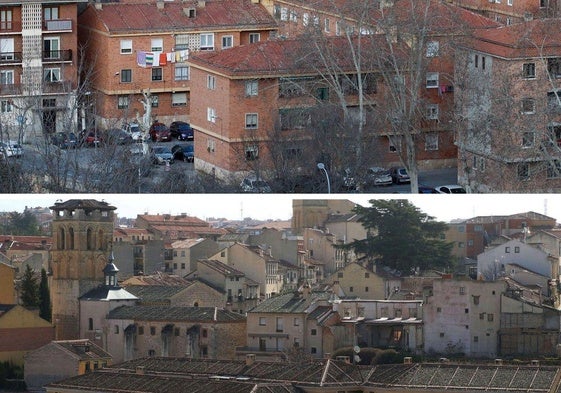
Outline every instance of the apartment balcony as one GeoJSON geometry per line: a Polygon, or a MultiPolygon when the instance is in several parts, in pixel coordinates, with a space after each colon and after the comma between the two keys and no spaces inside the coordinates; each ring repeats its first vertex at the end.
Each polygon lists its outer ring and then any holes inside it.
{"type": "Polygon", "coordinates": [[[0,24],[0,35],[7,34],[21,33],[22,25],[21,21],[1,21],[0,24]]]}
{"type": "Polygon", "coordinates": [[[72,82],[70,81],[61,81],[57,82],[44,82],[42,92],[45,94],[56,94],[67,93],[71,92],[72,88],[72,82]]]}
{"type": "Polygon", "coordinates": [[[0,52],[0,65],[8,65],[21,64],[22,62],[22,52],[0,52]]]}
{"type": "Polygon", "coordinates": [[[44,25],[43,27],[45,31],[50,32],[66,32],[64,31],[71,32],[72,30],[72,20],[70,19],[54,19],[52,20],[46,20],[44,21],[44,25]]]}
{"type": "Polygon", "coordinates": [[[43,63],[72,62],[72,52],[71,48],[66,50],[50,50],[42,52],[42,57],[43,63]]]}
{"type": "Polygon", "coordinates": [[[21,84],[0,84],[0,96],[15,96],[22,95],[23,89],[23,85],[21,84]]]}

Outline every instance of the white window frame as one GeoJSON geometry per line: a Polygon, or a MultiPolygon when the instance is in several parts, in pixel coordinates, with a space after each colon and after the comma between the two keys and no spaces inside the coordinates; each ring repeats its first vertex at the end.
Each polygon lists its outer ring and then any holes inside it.
{"type": "Polygon", "coordinates": [[[178,81],[183,80],[190,80],[190,67],[186,65],[182,64],[176,64],[174,70],[174,80],[178,81]],[[180,70],[182,71],[178,74],[179,69],[180,70]]]}
{"type": "Polygon", "coordinates": [[[214,123],[216,123],[217,116],[216,115],[216,109],[211,107],[207,107],[207,121],[214,123]]]}
{"type": "Polygon", "coordinates": [[[436,132],[430,132],[425,135],[425,150],[428,151],[437,151],[439,148],[439,134],[436,132]]]}
{"type": "Polygon", "coordinates": [[[249,129],[253,130],[258,128],[258,114],[256,113],[246,113],[245,116],[245,129],[249,129]]]}
{"type": "Polygon", "coordinates": [[[117,108],[120,109],[128,109],[130,105],[130,97],[127,95],[119,95],[117,99],[117,108]]]}
{"type": "Polygon", "coordinates": [[[259,149],[258,145],[250,145],[245,147],[245,158],[247,161],[251,161],[255,160],[259,158],[259,149]]]}
{"type": "Polygon", "coordinates": [[[172,107],[185,106],[187,105],[187,93],[185,92],[175,92],[177,93],[172,93],[172,95],[171,99],[172,103],[171,102],[172,107]]]}
{"type": "Polygon", "coordinates": [[[5,37],[0,39],[0,59],[3,60],[14,60],[14,38],[5,37]]]}
{"type": "Polygon", "coordinates": [[[258,96],[258,81],[256,80],[249,80],[245,82],[245,93],[246,97],[258,96]]]}
{"type": "Polygon", "coordinates": [[[260,33],[250,33],[249,36],[249,42],[252,43],[260,42],[261,41],[260,37],[260,33]]]}
{"type": "Polygon", "coordinates": [[[439,42],[437,41],[430,41],[427,43],[426,52],[426,57],[438,57],[439,55],[439,42]]]}
{"type": "Polygon", "coordinates": [[[234,47],[233,46],[234,39],[233,35],[224,35],[226,36],[222,36],[222,49],[226,49],[234,47]]]}
{"type": "Polygon", "coordinates": [[[330,20],[329,18],[325,18],[324,21],[324,31],[326,32],[330,32],[330,20]]]}
{"type": "Polygon", "coordinates": [[[199,49],[202,50],[214,50],[214,33],[201,33],[200,36],[200,45],[199,49]]]}
{"type": "Polygon", "coordinates": [[[523,63],[522,70],[522,77],[525,79],[536,79],[536,63],[530,62],[528,63],[523,63]],[[526,71],[529,71],[529,67],[533,72],[531,73],[526,71]]]}
{"type": "Polygon", "coordinates": [[[60,37],[45,37],[43,40],[43,46],[44,52],[43,56],[45,56],[45,58],[52,59],[59,59],[61,54],[61,41],[60,37]],[[49,44],[49,49],[47,50],[45,49],[47,41],[49,44]]]}
{"type": "Polygon", "coordinates": [[[155,94],[151,94],[150,97],[151,103],[151,107],[153,108],[157,108],[159,105],[159,95],[155,94]]]}
{"type": "Polygon", "coordinates": [[[296,11],[294,10],[290,10],[289,16],[289,20],[292,22],[297,23],[298,19],[298,15],[296,11]]]}
{"type": "Polygon", "coordinates": [[[430,120],[439,120],[439,105],[437,104],[428,104],[426,110],[426,118],[430,120]]]}
{"type": "Polygon", "coordinates": [[[284,7],[281,7],[280,10],[280,20],[283,21],[287,21],[288,19],[288,8],[284,7]]]}
{"type": "Polygon", "coordinates": [[[303,26],[308,26],[309,22],[309,14],[307,13],[303,13],[302,18],[302,22],[303,26]]]}
{"type": "Polygon", "coordinates": [[[133,47],[132,40],[121,40],[120,43],[120,54],[132,54],[133,52],[133,47]]]}
{"type": "Polygon", "coordinates": [[[14,84],[14,70],[1,70],[0,73],[0,84],[5,85],[9,85],[14,84]]]}
{"type": "Polygon", "coordinates": [[[535,132],[531,131],[525,131],[527,132],[523,132],[521,143],[522,143],[522,148],[530,148],[534,147],[535,143],[535,132]]]}
{"type": "Polygon", "coordinates": [[[0,112],[3,113],[10,113],[13,111],[13,107],[12,102],[11,100],[1,100],[0,103],[0,112]]]}
{"type": "Polygon", "coordinates": [[[48,83],[53,83],[60,82],[61,80],[61,69],[58,67],[53,67],[49,68],[44,68],[43,71],[43,80],[48,83]]]}
{"type": "Polygon", "coordinates": [[[213,75],[207,75],[207,89],[211,90],[215,90],[216,88],[216,77],[213,75]]]}
{"type": "Polygon", "coordinates": [[[151,41],[151,51],[154,52],[162,52],[163,50],[163,39],[161,38],[152,38],[151,41]]]}
{"type": "Polygon", "coordinates": [[[427,72],[426,75],[426,88],[428,89],[435,88],[439,88],[439,73],[437,72],[427,72]]]}
{"type": "Polygon", "coordinates": [[[336,36],[340,36],[341,34],[341,23],[340,21],[336,21],[335,24],[335,32],[336,36]]]}

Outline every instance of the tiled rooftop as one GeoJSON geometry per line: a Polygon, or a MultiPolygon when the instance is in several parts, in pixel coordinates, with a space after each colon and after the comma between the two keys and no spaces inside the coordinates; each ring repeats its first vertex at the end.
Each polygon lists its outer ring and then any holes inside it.
{"type": "Polygon", "coordinates": [[[329,299],[330,293],[326,292],[312,292],[307,300],[302,294],[289,293],[273,297],[262,302],[249,312],[272,313],[303,313],[314,301],[325,300],[329,299]]]}
{"type": "Polygon", "coordinates": [[[56,202],[55,205],[50,207],[51,210],[63,210],[68,209],[72,210],[76,209],[93,210],[99,209],[100,210],[114,210],[117,208],[110,205],[104,201],[99,201],[92,199],[71,199],[64,202],[56,202]]]}
{"type": "Polygon", "coordinates": [[[246,318],[240,314],[221,309],[217,309],[213,307],[171,307],[149,306],[122,306],[111,311],[108,315],[107,319],[127,319],[149,321],[166,321],[173,322],[177,321],[222,322],[236,322],[245,321],[246,318]]]}
{"type": "Polygon", "coordinates": [[[79,340],[69,340],[53,341],[52,343],[61,347],[71,352],[82,360],[96,359],[103,358],[111,358],[111,355],[105,351],[100,347],[96,345],[87,339],[81,339],[79,340]]]}
{"type": "Polygon", "coordinates": [[[149,303],[152,302],[169,302],[171,297],[176,295],[187,288],[187,286],[180,286],[158,285],[130,285],[126,287],[126,290],[139,298],[143,302],[149,303]]]}
{"type": "Polygon", "coordinates": [[[261,4],[255,4],[250,0],[206,0],[203,7],[196,7],[197,2],[187,2],[177,0],[163,2],[163,8],[159,9],[156,1],[103,3],[101,9],[97,9],[91,4],[88,10],[88,17],[97,17],[110,33],[141,32],[190,32],[213,29],[211,31],[226,30],[235,30],[253,28],[276,28],[276,23],[272,17],[261,4]],[[196,8],[196,17],[191,17],[183,10],[187,8],[196,8]]]}
{"type": "Polygon", "coordinates": [[[399,364],[364,366],[356,366],[342,361],[292,362],[252,362],[239,361],[172,358],[144,358],[126,362],[98,371],[51,384],[53,388],[72,388],[78,390],[117,391],[136,391],[165,393],[209,391],[234,392],[304,392],[308,386],[316,391],[322,388],[352,389],[359,392],[398,390],[443,392],[450,391],[477,392],[482,391],[518,393],[524,392],[543,393],[557,391],[560,371],[558,367],[528,365],[520,366],[477,364],[432,363],[428,364],[399,364]]]}

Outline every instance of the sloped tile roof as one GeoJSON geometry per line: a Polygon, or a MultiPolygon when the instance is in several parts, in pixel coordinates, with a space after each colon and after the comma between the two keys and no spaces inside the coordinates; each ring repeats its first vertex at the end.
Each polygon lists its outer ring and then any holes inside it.
{"type": "Polygon", "coordinates": [[[530,21],[519,23],[512,25],[499,27],[494,29],[477,31],[475,34],[475,39],[471,40],[469,46],[479,51],[499,57],[507,58],[561,56],[561,20],[557,19],[538,19],[530,21]]]}
{"type": "Polygon", "coordinates": [[[200,264],[202,264],[210,268],[223,275],[228,276],[237,276],[242,277],[246,274],[236,269],[217,260],[202,259],[197,262],[200,264]]]}
{"type": "Polygon", "coordinates": [[[50,209],[55,211],[68,209],[72,210],[76,209],[93,210],[114,210],[117,208],[110,205],[104,201],[100,201],[92,199],[71,199],[64,202],[55,202],[55,205],[51,206],[50,209]]]}
{"type": "Polygon", "coordinates": [[[156,1],[137,3],[122,2],[118,3],[103,3],[102,9],[96,9],[91,3],[87,12],[95,14],[110,33],[143,32],[169,32],[214,31],[221,29],[230,29],[235,30],[246,29],[262,29],[267,28],[272,29],[276,28],[276,23],[272,17],[261,4],[256,4],[249,0],[206,0],[204,7],[196,7],[196,17],[189,17],[183,9],[194,8],[193,3],[188,3],[181,1],[165,1],[162,9],[158,9],[156,1]]]}
{"type": "Polygon", "coordinates": [[[126,287],[127,292],[128,291],[139,298],[141,302],[169,302],[172,297],[176,295],[185,290],[188,286],[174,286],[152,285],[130,285],[126,287]]]}
{"type": "Polygon", "coordinates": [[[108,315],[107,319],[127,319],[149,321],[167,321],[172,322],[176,321],[221,322],[238,322],[245,321],[245,317],[237,313],[212,307],[171,307],[149,306],[122,306],[111,311],[108,315]]]}
{"type": "MultiPolygon", "coordinates": [[[[258,75],[264,77],[301,76],[317,75],[319,71],[327,69],[321,56],[316,56],[317,51],[328,51],[334,64],[329,64],[330,68],[335,65],[344,72],[357,72],[352,57],[348,55],[349,49],[349,44],[345,37],[328,37],[319,44],[319,49],[311,46],[310,41],[305,39],[285,39],[261,41],[253,44],[239,46],[226,50],[210,52],[193,52],[188,61],[193,66],[214,71],[214,72],[232,77],[253,77],[258,75]]],[[[379,53],[387,50],[387,43],[385,37],[381,35],[372,35],[361,41],[363,53],[379,53]]],[[[367,56],[362,56],[363,62],[362,66],[364,71],[372,71],[378,67],[367,56]]],[[[403,53],[408,50],[402,45],[396,44],[394,48],[396,59],[404,58],[403,53]]]]}
{"type": "Polygon", "coordinates": [[[67,340],[53,341],[52,344],[57,345],[72,353],[80,359],[83,360],[95,359],[104,358],[111,358],[111,355],[105,351],[100,347],[87,339],[80,339],[78,340],[67,340]]]}
{"type": "Polygon", "coordinates": [[[265,300],[249,311],[253,313],[303,313],[313,302],[321,300],[327,300],[330,294],[326,292],[312,292],[309,298],[304,298],[301,294],[293,293],[289,293],[273,297],[265,300]]]}

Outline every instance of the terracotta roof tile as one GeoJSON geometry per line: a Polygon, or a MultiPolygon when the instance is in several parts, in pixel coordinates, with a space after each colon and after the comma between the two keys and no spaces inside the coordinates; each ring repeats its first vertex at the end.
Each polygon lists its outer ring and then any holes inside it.
{"type": "Polygon", "coordinates": [[[104,25],[109,32],[113,33],[137,31],[165,31],[186,32],[190,30],[221,29],[231,29],[235,30],[253,28],[276,28],[276,23],[272,17],[261,4],[253,4],[250,0],[213,0],[205,2],[205,7],[196,7],[196,17],[189,17],[183,9],[193,7],[183,1],[165,1],[162,9],[158,9],[156,1],[137,3],[124,2],[120,3],[103,3],[102,9],[96,9],[92,4],[87,12],[94,13],[104,25]]]}

